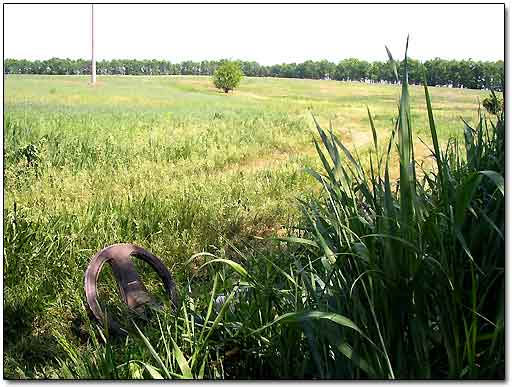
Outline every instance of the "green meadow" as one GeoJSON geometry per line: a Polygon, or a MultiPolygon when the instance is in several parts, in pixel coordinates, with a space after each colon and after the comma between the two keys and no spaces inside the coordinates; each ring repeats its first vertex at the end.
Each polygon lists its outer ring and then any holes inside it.
{"type": "MultiPolygon", "coordinates": [[[[88,76],[41,76],[5,75],[4,124],[4,375],[9,378],[39,378],[76,377],[61,360],[71,356],[64,343],[72,343],[77,356],[106,356],[104,347],[95,347],[83,337],[88,322],[83,291],[83,274],[92,255],[108,245],[123,242],[139,244],[161,258],[174,275],[180,295],[191,294],[199,311],[207,308],[214,274],[189,261],[194,254],[205,252],[232,259],[256,248],[260,253],[277,254],[266,237],[285,237],[301,222],[300,200],[321,195],[319,184],[304,170],[321,166],[312,138],[318,138],[312,114],[326,130],[331,122],[334,134],[365,161],[374,142],[368,116],[368,106],[383,150],[397,116],[400,93],[399,85],[313,80],[265,78],[245,78],[234,92],[226,94],[214,88],[209,76],[99,76],[97,86],[88,85],[88,76]]],[[[429,88],[438,137],[443,148],[450,137],[463,139],[463,119],[472,124],[478,119],[479,102],[488,95],[487,91],[444,88],[429,88]]],[[[431,135],[423,86],[409,86],[416,160],[430,166],[431,135]]],[[[111,349],[128,357],[111,361],[113,365],[129,362],[130,358],[153,359],[143,343],[131,341],[127,350],[111,349]]],[[[205,377],[233,377],[238,375],[227,366],[218,366],[218,356],[209,360],[205,377]]],[[[105,301],[115,304],[115,286],[106,267],[103,277],[105,301]]],[[[149,366],[142,370],[129,368],[128,374],[86,374],[106,377],[156,376],[149,366]]],[[[390,165],[390,176],[398,178],[398,166],[390,165]]],[[[181,347],[185,354],[193,352],[187,341],[181,347]]],[[[160,284],[155,280],[148,287],[157,291],[160,284]]],[[[265,369],[242,375],[265,375],[265,369]]],[[[293,370],[282,369],[283,375],[293,376],[293,370]]],[[[156,342],[159,336],[146,334],[156,342]]],[[[219,269],[224,277],[228,269],[219,269]]]]}

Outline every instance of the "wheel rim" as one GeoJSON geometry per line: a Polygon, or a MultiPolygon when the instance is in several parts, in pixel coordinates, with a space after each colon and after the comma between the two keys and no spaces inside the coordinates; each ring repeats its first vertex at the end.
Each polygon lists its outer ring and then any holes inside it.
{"type": "MultiPolygon", "coordinates": [[[[156,271],[163,283],[167,296],[171,302],[173,311],[176,311],[178,306],[178,298],[175,283],[169,271],[160,259],[142,247],[132,244],[114,244],[103,249],[92,257],[84,275],[84,289],[88,306],[95,318],[101,323],[105,324],[105,315],[102,310],[97,298],[97,282],[100,273],[105,263],[110,264],[117,283],[121,298],[127,304],[130,309],[140,313],[144,306],[154,302],[137,272],[132,261],[132,256],[141,259],[147,263],[156,271]]],[[[111,318],[108,318],[108,323],[111,331],[126,335],[128,332],[115,321],[111,318]]]]}

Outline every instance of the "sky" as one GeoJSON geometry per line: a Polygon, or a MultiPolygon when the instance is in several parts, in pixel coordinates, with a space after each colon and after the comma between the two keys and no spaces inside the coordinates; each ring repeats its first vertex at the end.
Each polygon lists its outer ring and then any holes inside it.
{"type": "MultiPolygon", "coordinates": [[[[282,5],[251,5],[247,4],[229,5],[175,5],[96,4],[94,8],[95,32],[95,50],[97,59],[165,59],[173,62],[209,60],[224,58],[256,61],[264,65],[326,59],[336,63],[343,59],[353,57],[370,61],[387,59],[385,44],[389,47],[395,57],[402,57],[407,35],[410,35],[409,56],[421,60],[438,57],[448,59],[504,60],[504,6],[475,4],[446,5],[442,4],[358,5],[339,4],[317,5],[296,4],[282,5]]],[[[4,58],[28,59],[69,58],[91,58],[91,6],[82,4],[4,4],[4,58]]]]}

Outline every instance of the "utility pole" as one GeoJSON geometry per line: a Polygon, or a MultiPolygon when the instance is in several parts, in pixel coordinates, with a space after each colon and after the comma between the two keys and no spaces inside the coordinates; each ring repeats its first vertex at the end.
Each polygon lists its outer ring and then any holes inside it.
{"type": "Polygon", "coordinates": [[[94,85],[96,84],[96,62],[94,52],[94,4],[91,4],[91,84],[94,85]]]}

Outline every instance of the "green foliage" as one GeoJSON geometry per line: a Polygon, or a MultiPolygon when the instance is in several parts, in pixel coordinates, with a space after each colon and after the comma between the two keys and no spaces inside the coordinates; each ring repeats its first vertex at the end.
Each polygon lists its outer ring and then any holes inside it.
{"type": "MultiPolygon", "coordinates": [[[[253,61],[237,61],[240,65],[244,75],[250,77],[269,77],[315,79],[333,79],[347,81],[359,81],[393,83],[396,81],[393,72],[389,63],[379,61],[369,62],[351,57],[336,64],[326,60],[316,61],[309,60],[302,63],[278,64],[267,66],[261,65],[253,61]]],[[[409,59],[409,83],[418,85],[422,83],[423,72],[422,68],[423,64],[427,71],[427,84],[431,86],[439,86],[460,87],[476,89],[491,89],[503,91],[504,79],[504,61],[487,62],[468,60],[455,61],[436,58],[421,63],[417,60],[409,59]]],[[[106,60],[97,62],[97,74],[105,75],[213,75],[216,69],[227,60],[213,61],[204,60],[200,62],[188,61],[177,63],[159,60],[106,60]]],[[[90,62],[83,59],[76,60],[54,58],[44,61],[35,61],[8,59],[4,61],[4,74],[36,74],[71,75],[90,74],[90,62]]]]}
{"type": "Polygon", "coordinates": [[[243,74],[239,64],[236,62],[230,61],[226,61],[218,67],[215,71],[213,75],[213,82],[216,88],[221,89],[226,93],[236,88],[239,84],[243,76],[243,74]]]}
{"type": "MultiPolygon", "coordinates": [[[[208,88],[208,79],[175,78],[171,79],[109,77],[99,90],[88,87],[84,77],[10,77],[6,78],[4,254],[5,377],[13,378],[202,378],[206,379],[293,378],[462,377],[501,377],[504,352],[503,260],[504,120],[466,125],[457,138],[449,140],[454,116],[472,117],[459,106],[469,106],[481,92],[462,90],[432,89],[436,120],[427,97],[428,115],[421,115],[424,98],[421,88],[407,88],[410,101],[401,102],[401,119],[393,121],[395,86],[326,83],[320,91],[314,82],[251,78],[244,86],[256,97],[239,94],[227,99],[208,88]],[[175,317],[166,306],[149,321],[135,323],[127,340],[111,337],[88,318],[83,299],[83,273],[90,257],[105,245],[126,240],[145,246],[162,259],[175,275],[183,304],[175,317]],[[415,130],[424,126],[431,135],[437,168],[420,170],[418,153],[400,127],[391,140],[386,129],[393,122],[415,130]],[[362,100],[372,105],[368,134],[356,153],[348,151],[346,131],[322,130],[322,117],[334,117],[335,125],[352,127],[356,140],[366,122],[366,110],[359,107],[362,100]],[[318,161],[309,156],[311,120],[303,115],[305,104],[319,114],[318,161]],[[290,223],[289,236],[267,240],[251,238],[290,223]],[[311,177],[299,171],[305,164],[323,183],[311,188],[311,177]],[[301,222],[293,198],[301,195],[305,219],[301,222]],[[411,152],[401,158],[391,152],[397,144],[411,152]],[[400,173],[409,191],[393,181],[400,173]],[[347,121],[334,115],[341,109],[350,117],[347,121]],[[399,167],[402,159],[411,166],[407,171],[399,167]],[[325,189],[320,200],[312,188],[325,189]]],[[[115,314],[116,287],[106,268],[100,279],[104,304],[115,314]]],[[[152,293],[159,297],[161,285],[142,264],[140,274],[152,293]]]]}
{"type": "Polygon", "coordinates": [[[440,148],[429,92],[425,83],[425,96],[436,168],[423,170],[414,156],[406,59],[402,73],[402,92],[395,128],[384,152],[380,150],[375,126],[370,111],[369,116],[374,142],[369,167],[348,150],[330,128],[327,132],[316,123],[321,143],[315,143],[324,171],[308,171],[324,188],[324,198],[302,202],[306,229],[297,237],[281,239],[303,247],[288,256],[281,254],[275,257],[241,254],[241,263],[215,258],[207,264],[223,262],[235,272],[234,281],[248,289],[239,298],[235,309],[225,315],[225,322],[237,323],[240,329],[228,336],[244,348],[257,346],[260,359],[252,358],[250,352],[238,365],[267,363],[265,377],[273,375],[268,369],[277,370],[279,377],[291,377],[278,359],[284,357],[302,377],[404,379],[504,378],[504,115],[489,127],[482,115],[474,128],[465,123],[465,160],[456,140],[449,141],[444,152],[440,148]],[[397,145],[400,179],[395,189],[389,179],[393,145],[397,145]],[[251,319],[259,316],[257,324],[251,319]]]}
{"type": "MultiPolygon", "coordinates": [[[[424,86],[437,170],[422,170],[422,179],[417,174],[418,165],[413,152],[406,59],[404,63],[399,111],[394,130],[385,153],[380,153],[371,115],[370,121],[375,141],[368,168],[346,148],[332,130],[326,131],[317,125],[323,149],[316,143],[317,150],[324,166],[324,172],[310,171],[324,189],[325,199],[304,203],[304,210],[310,245],[319,246],[309,254],[309,274],[321,284],[320,297],[307,287],[311,302],[308,308],[343,316],[361,329],[365,336],[356,335],[340,327],[331,336],[323,335],[319,325],[311,338],[320,342],[320,352],[333,347],[334,338],[347,345],[351,355],[357,359],[344,378],[364,377],[413,379],[418,378],[504,378],[504,370],[504,120],[502,114],[491,128],[482,115],[474,129],[464,122],[466,160],[461,160],[461,150],[456,140],[449,141],[445,152],[440,150],[428,89],[424,86]],[[396,191],[390,180],[390,161],[394,138],[398,149],[400,178],[396,191]]],[[[319,373],[340,366],[344,353],[339,346],[331,358],[319,363],[319,373]]]]}
{"type": "Polygon", "coordinates": [[[484,99],[482,103],[484,108],[486,109],[488,113],[498,116],[504,111],[503,99],[499,98],[493,91],[492,94],[484,99]]]}

